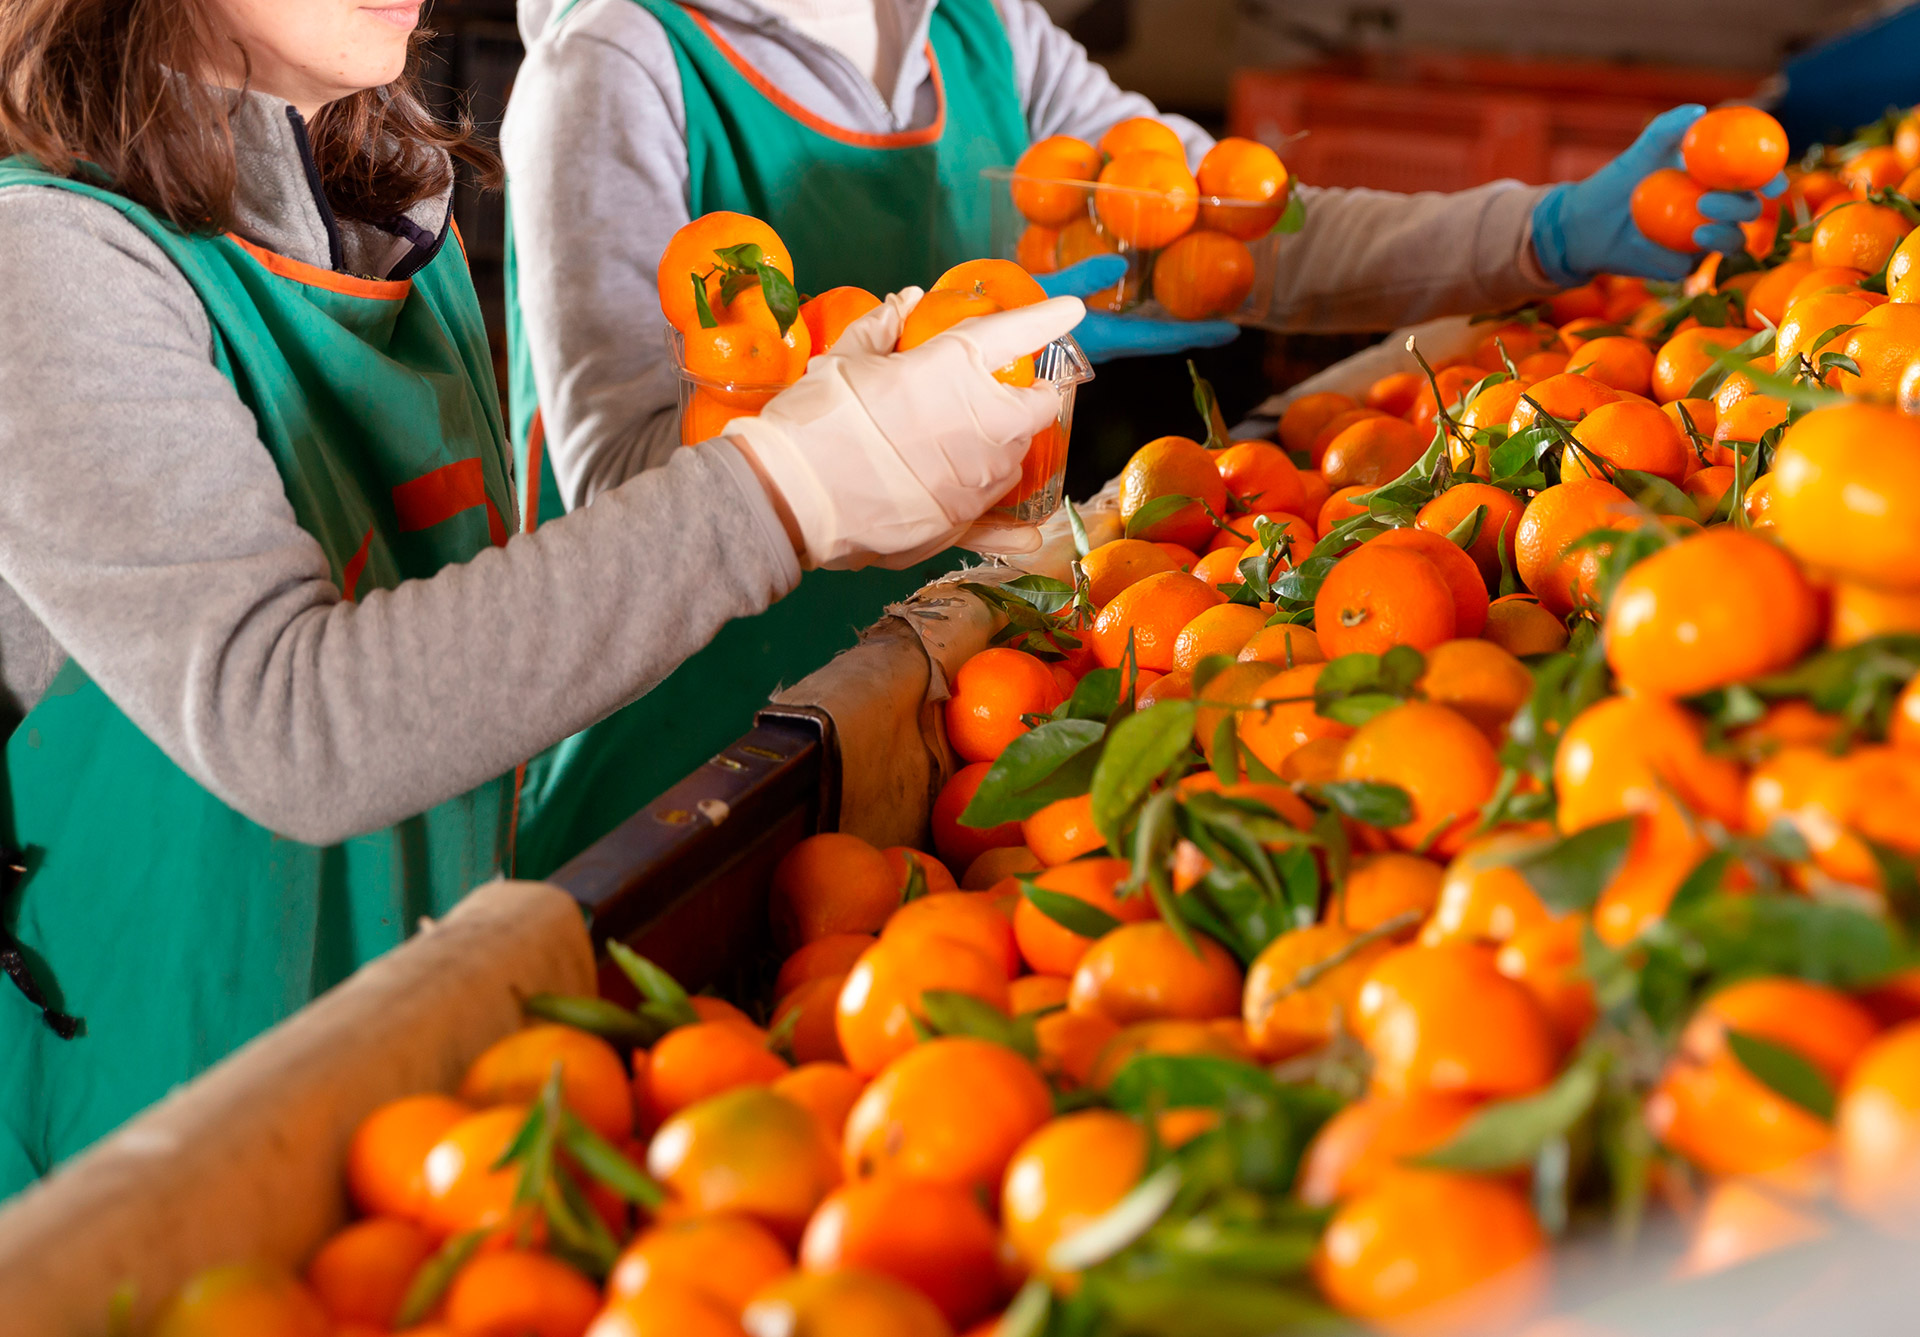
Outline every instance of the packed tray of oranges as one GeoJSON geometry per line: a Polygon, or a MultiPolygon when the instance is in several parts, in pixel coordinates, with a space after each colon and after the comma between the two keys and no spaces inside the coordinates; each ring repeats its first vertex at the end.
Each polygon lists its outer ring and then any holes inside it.
{"type": "Polygon", "coordinates": [[[1129,265],[1117,285],[1087,298],[1090,308],[1190,320],[1221,317],[1255,322],[1265,315],[1273,284],[1273,258],[1280,238],[1303,225],[1303,207],[1280,155],[1264,144],[1236,136],[1218,141],[1190,171],[1183,143],[1166,124],[1143,116],[1119,123],[1093,144],[1068,136],[1052,136],[1031,146],[1011,169],[985,172],[992,195],[992,230],[996,254],[1015,260],[1033,274],[1047,274],[1102,254],[1122,255],[1129,265]]]}

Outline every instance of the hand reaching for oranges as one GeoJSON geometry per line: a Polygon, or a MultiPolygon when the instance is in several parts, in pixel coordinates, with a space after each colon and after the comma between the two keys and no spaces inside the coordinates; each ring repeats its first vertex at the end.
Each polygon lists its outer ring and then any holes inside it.
{"type": "Polygon", "coordinates": [[[960,319],[909,350],[893,351],[924,294],[907,288],[846,327],[829,354],[814,358],[798,382],[770,402],[758,417],[736,419],[727,429],[793,514],[804,565],[846,570],[874,564],[902,567],[951,545],[1018,477],[1030,442],[1057,414],[1060,396],[1051,382],[1010,386],[994,373],[1073,329],[1085,309],[1077,299],[1060,298],[960,319]]]}
{"type": "Polygon", "coordinates": [[[1654,119],[1629,148],[1586,180],[1556,186],[1536,205],[1530,225],[1534,255],[1548,279],[1562,286],[1576,286],[1602,272],[1677,281],[1691,273],[1699,252],[1738,252],[1747,244],[1739,226],[1762,216],[1762,197],[1777,196],[1784,188],[1785,135],[1771,118],[1747,108],[1728,108],[1710,113],[1696,104],[1673,108],[1654,119]]]}

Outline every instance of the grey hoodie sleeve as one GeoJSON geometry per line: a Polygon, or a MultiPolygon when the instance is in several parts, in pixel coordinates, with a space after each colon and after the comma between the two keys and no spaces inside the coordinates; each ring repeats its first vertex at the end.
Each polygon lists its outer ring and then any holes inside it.
{"type": "Polygon", "coordinates": [[[1500,310],[1556,292],[1531,257],[1531,213],[1547,188],[1500,181],[1457,193],[1400,194],[1360,189],[1301,189],[1307,223],[1299,234],[1279,239],[1272,308],[1263,326],[1286,331],[1360,331],[1389,329],[1445,315],[1500,310]]]}
{"type": "Polygon", "coordinates": [[[727,619],[757,613],[796,584],[799,567],[770,505],[739,452],[721,442],[678,452],[672,462],[604,495],[599,504],[420,580],[344,602],[319,545],[299,526],[249,412],[211,360],[209,323],[190,287],[156,247],[108,205],[44,188],[0,190],[0,405],[0,577],[58,645],[186,772],[244,814],[287,836],[322,845],[389,824],[484,782],[640,694],[707,641],[727,619]]]}
{"type": "Polygon", "coordinates": [[[514,227],[522,330],[530,345],[552,467],[565,505],[574,509],[632,476],[669,461],[678,445],[677,384],[667,355],[654,266],[674,233],[689,220],[684,111],[677,70],[658,23],[638,4],[607,5],[533,46],[519,73],[502,133],[514,227]]]}

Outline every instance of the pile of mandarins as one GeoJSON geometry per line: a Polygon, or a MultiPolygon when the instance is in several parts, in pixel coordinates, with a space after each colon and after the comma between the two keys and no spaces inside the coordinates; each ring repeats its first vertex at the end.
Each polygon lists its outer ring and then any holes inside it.
{"type": "Polygon", "coordinates": [[[1070,136],[1053,136],[1035,143],[1017,160],[1010,185],[1012,204],[1026,222],[1014,256],[1031,273],[1043,275],[1104,253],[1139,257],[1124,281],[1088,299],[1094,310],[1127,310],[1149,296],[1176,319],[1200,319],[1232,313],[1246,301],[1254,286],[1257,265],[1250,246],[1285,224],[1291,193],[1291,177],[1279,156],[1266,146],[1237,136],[1219,140],[1190,171],[1184,146],[1174,130],[1153,118],[1139,117],[1119,122],[1094,145],[1070,136]]]}
{"type": "Polygon", "coordinates": [[[1120,480],[1125,537],[1082,551],[1072,579],[973,587],[1007,615],[1003,634],[955,674],[943,715],[960,766],[933,804],[931,854],[825,833],[797,844],[773,878],[769,986],[753,1012],[686,993],[647,962],[615,950],[639,1000],[532,1000],[533,1023],[480,1056],[455,1095],[418,1095],[377,1110],[355,1134],[346,1179],[360,1217],[321,1247],[302,1280],[247,1266],[208,1273],[174,1301],[161,1332],[581,1337],[1273,1332],[1337,1311],[1368,1322],[1481,1331],[1555,1306],[1554,1234],[1607,1215],[1626,1228],[1650,1200],[1685,1223],[1687,1276],[1856,1230],[1911,1231],[1920,1201],[1920,361],[1920,240],[1904,174],[1920,165],[1920,120],[1909,117],[1847,162],[1795,171],[1779,217],[1744,257],[1713,257],[1676,293],[1609,278],[1490,322],[1471,353],[1343,395],[1296,399],[1271,442],[1163,437],[1139,449],[1120,480]]]}

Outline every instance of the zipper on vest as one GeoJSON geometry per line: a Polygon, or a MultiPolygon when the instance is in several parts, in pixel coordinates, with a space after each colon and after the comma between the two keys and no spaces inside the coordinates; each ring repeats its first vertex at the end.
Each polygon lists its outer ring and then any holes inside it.
{"type": "Polygon", "coordinates": [[[286,112],[315,206],[326,234],[329,257],[329,269],[339,273],[344,267],[344,253],[336,216],[324,192],[322,180],[312,148],[305,121],[296,108],[288,105],[286,112]]]}

